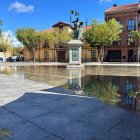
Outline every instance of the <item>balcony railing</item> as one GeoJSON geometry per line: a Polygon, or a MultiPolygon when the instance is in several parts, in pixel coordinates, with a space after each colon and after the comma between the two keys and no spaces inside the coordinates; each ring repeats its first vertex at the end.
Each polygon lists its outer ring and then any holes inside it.
{"type": "Polygon", "coordinates": [[[127,41],[127,46],[130,47],[135,47],[136,46],[135,42],[131,42],[127,41]]]}
{"type": "Polygon", "coordinates": [[[112,44],[112,46],[121,46],[121,41],[114,41],[112,44]]]}

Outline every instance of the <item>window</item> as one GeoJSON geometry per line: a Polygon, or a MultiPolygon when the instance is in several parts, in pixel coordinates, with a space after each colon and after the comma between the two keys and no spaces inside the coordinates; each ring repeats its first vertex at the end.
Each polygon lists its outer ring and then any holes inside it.
{"type": "Polygon", "coordinates": [[[134,19],[128,19],[128,24],[127,29],[128,31],[133,30],[137,29],[136,28],[135,21],[134,19]]]}
{"type": "Polygon", "coordinates": [[[43,45],[43,48],[49,48],[50,47],[48,41],[46,39],[43,45]]]}
{"type": "Polygon", "coordinates": [[[121,20],[119,18],[117,21],[120,26],[121,24],[121,20]]]}
{"type": "Polygon", "coordinates": [[[121,41],[115,41],[111,44],[114,46],[120,46],[121,45],[121,41]]]}
{"type": "Polygon", "coordinates": [[[47,62],[49,59],[49,55],[48,51],[44,51],[44,57],[47,62]]]}
{"type": "Polygon", "coordinates": [[[130,46],[135,45],[135,42],[130,33],[128,34],[128,38],[127,45],[130,46]]]}
{"type": "Polygon", "coordinates": [[[96,51],[93,51],[92,49],[91,54],[91,58],[97,57],[96,56],[96,51]]]}

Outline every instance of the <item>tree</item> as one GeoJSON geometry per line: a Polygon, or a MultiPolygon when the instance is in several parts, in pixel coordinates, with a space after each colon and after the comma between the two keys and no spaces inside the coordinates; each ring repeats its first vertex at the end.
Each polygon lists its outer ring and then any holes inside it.
{"type": "Polygon", "coordinates": [[[130,32],[131,36],[136,42],[138,46],[137,60],[139,63],[140,61],[140,33],[137,29],[136,31],[132,31],[130,32]]]}
{"type": "Polygon", "coordinates": [[[119,41],[120,39],[120,35],[122,32],[121,27],[122,29],[122,26],[118,24],[118,22],[114,19],[109,20],[108,22],[98,23],[97,20],[93,20],[92,28],[88,30],[87,31],[84,35],[85,39],[90,46],[92,47],[96,47],[98,51],[98,61],[103,62],[104,56],[104,51],[105,47],[110,46],[111,46],[111,44],[115,41],[119,41]]]}
{"type": "Polygon", "coordinates": [[[51,45],[52,44],[54,43],[54,34],[52,33],[47,32],[43,31],[39,32],[36,32],[36,42],[38,46],[45,48],[49,48],[51,45]]]}
{"type": "Polygon", "coordinates": [[[36,32],[34,28],[19,28],[21,29],[17,29],[16,35],[18,40],[23,43],[23,45],[27,47],[29,50],[31,55],[31,59],[32,59],[34,63],[35,61],[35,52],[37,47],[36,42],[36,32]]]}
{"type": "Polygon", "coordinates": [[[12,52],[14,56],[15,54],[16,56],[23,53],[22,50],[23,52],[23,47],[19,46],[15,47],[12,47],[11,52],[12,52]]]}
{"type": "Polygon", "coordinates": [[[71,38],[72,38],[70,33],[63,31],[60,30],[59,32],[55,33],[54,34],[55,38],[54,36],[54,42],[57,47],[62,46],[60,47],[64,47],[67,46],[67,42],[71,40],[71,38]]]}
{"type": "Polygon", "coordinates": [[[11,46],[8,40],[9,39],[3,38],[1,38],[0,43],[0,49],[3,53],[4,51],[5,57],[6,60],[6,53],[8,50],[8,48],[9,50],[11,46]]]}

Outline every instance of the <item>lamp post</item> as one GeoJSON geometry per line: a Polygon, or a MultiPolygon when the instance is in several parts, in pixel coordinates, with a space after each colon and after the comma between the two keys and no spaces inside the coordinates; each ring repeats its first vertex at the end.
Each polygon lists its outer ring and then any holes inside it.
{"type": "Polygon", "coordinates": [[[39,40],[39,64],[41,62],[40,59],[40,37],[42,36],[38,36],[39,40]]]}

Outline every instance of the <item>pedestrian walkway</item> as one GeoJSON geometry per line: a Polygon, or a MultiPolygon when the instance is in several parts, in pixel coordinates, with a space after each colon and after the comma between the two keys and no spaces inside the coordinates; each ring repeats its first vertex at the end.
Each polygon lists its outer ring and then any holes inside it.
{"type": "Polygon", "coordinates": [[[23,79],[15,78],[5,75],[0,74],[0,130],[6,130],[10,132],[9,137],[2,138],[5,140],[95,140],[121,140],[125,139],[134,140],[139,140],[140,136],[139,129],[140,131],[140,115],[125,110],[117,107],[108,105],[95,98],[88,97],[84,96],[78,96],[69,94],[65,94],[41,91],[42,90],[50,87],[45,84],[23,79]]]}

